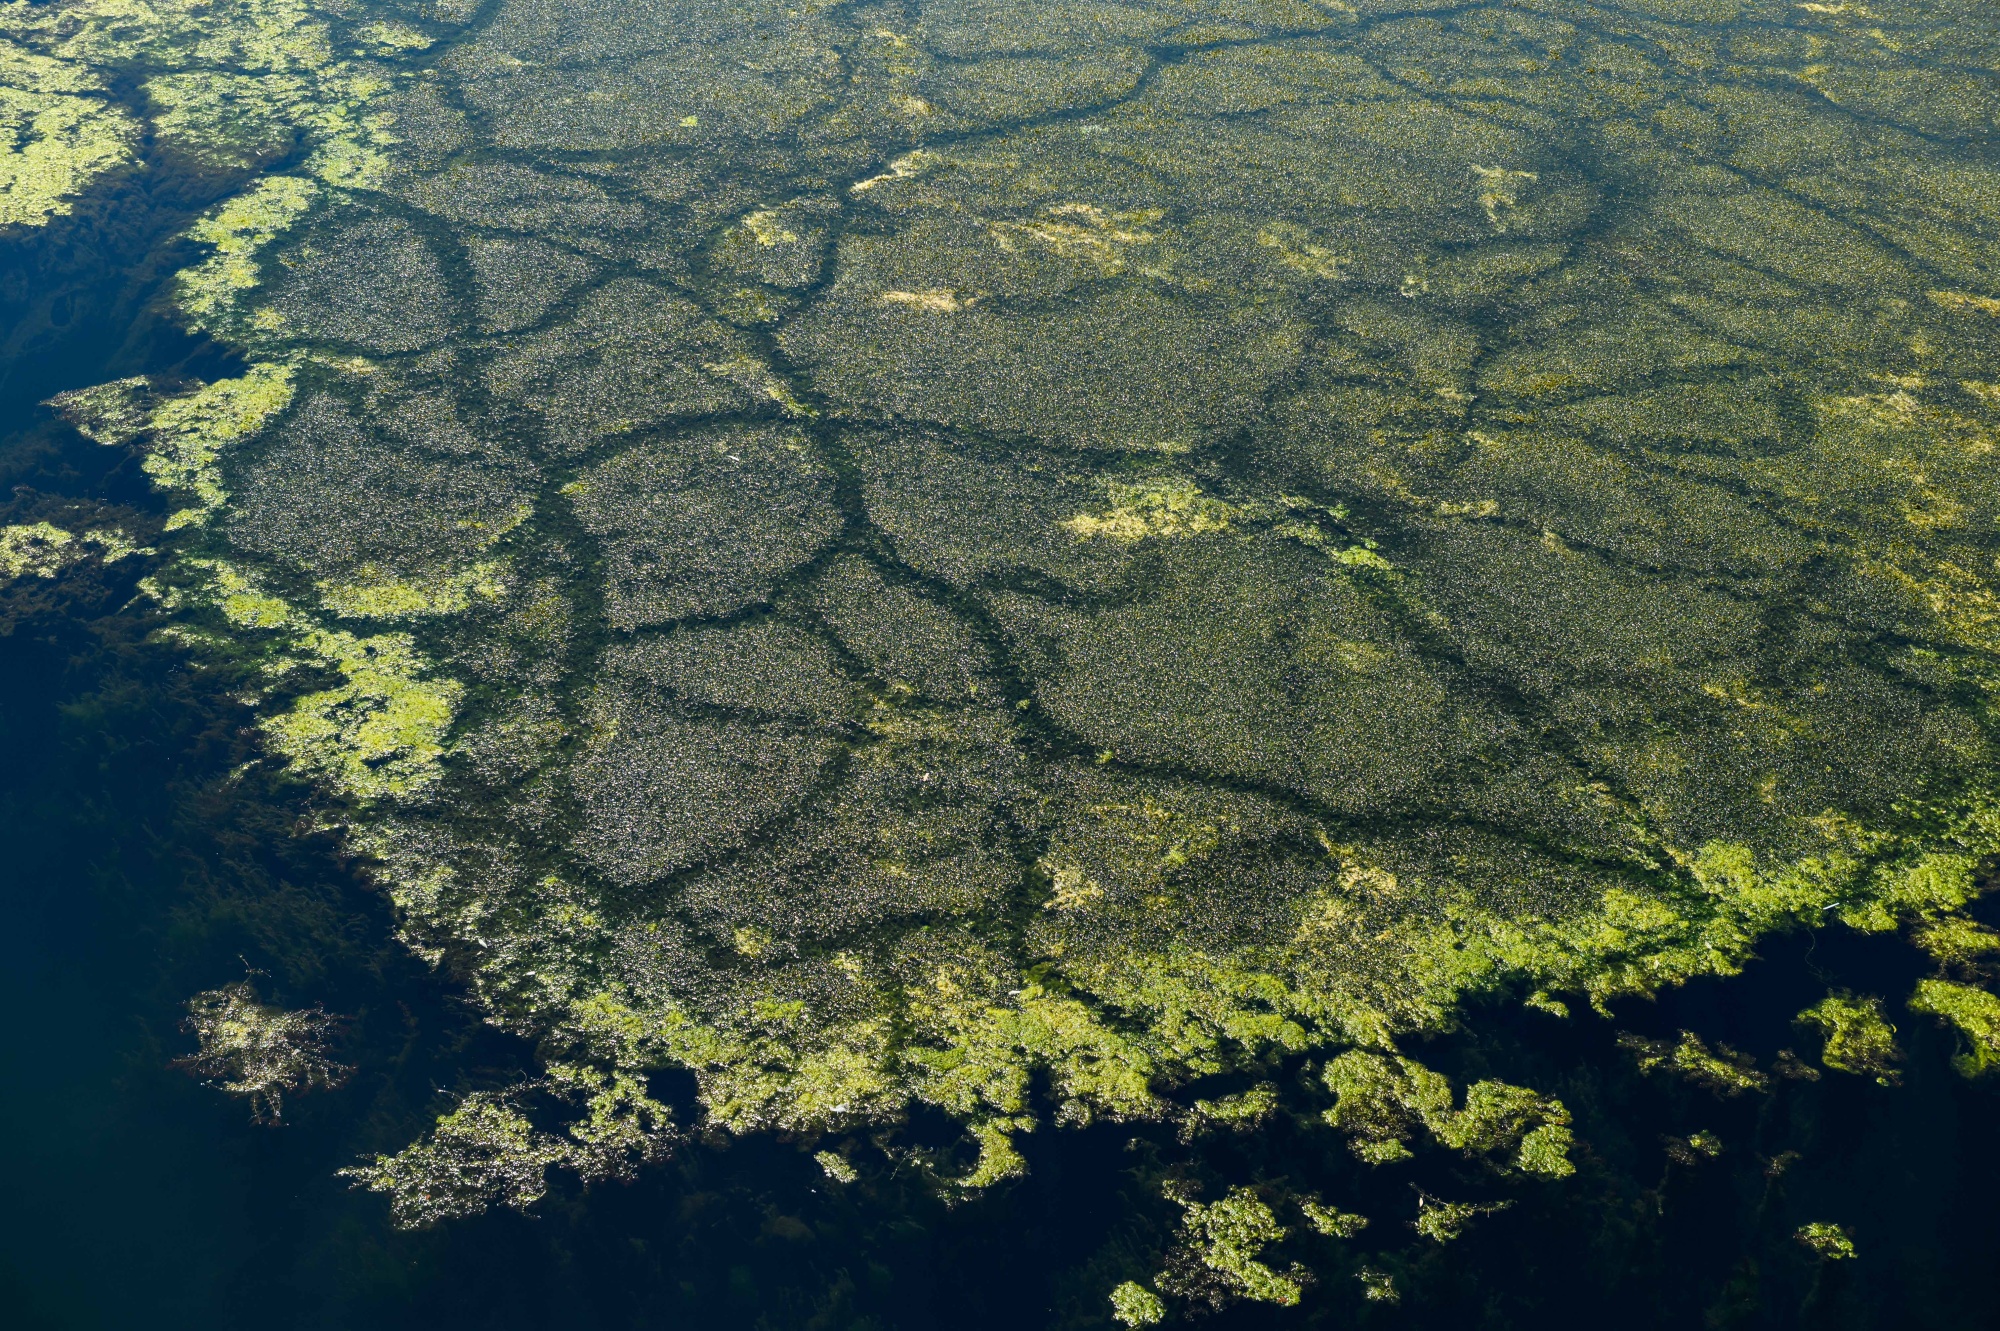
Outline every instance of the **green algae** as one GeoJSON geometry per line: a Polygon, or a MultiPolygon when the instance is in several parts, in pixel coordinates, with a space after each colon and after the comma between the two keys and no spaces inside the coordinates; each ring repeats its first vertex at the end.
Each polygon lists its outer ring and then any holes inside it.
{"type": "MultiPolygon", "coordinates": [[[[1911,1000],[1961,1031],[1973,1070],[1998,1057],[1973,903],[2000,852],[1991,365],[1992,172],[1931,135],[1968,122],[1964,95],[1918,77],[1875,78],[1835,14],[1790,10],[1697,62],[1726,6],[1647,5],[1645,21],[1557,3],[1408,14],[1284,5],[956,6],[909,21],[760,5],[582,13],[525,0],[492,5],[469,30],[246,4],[52,7],[24,42],[75,84],[46,92],[104,108],[101,70],[135,72],[165,149],[257,175],[188,232],[207,253],[175,281],[183,318],[252,359],[243,374],[198,387],[130,382],[64,395],[68,418],[177,494],[175,614],[267,666],[267,747],[340,800],[415,949],[451,970],[494,1023],[543,1043],[547,1084],[467,1099],[424,1140],[355,1174],[412,1225],[541,1198],[552,1167],[598,1179],[658,1158],[676,1139],[643,1074],[691,1071],[702,1130],[820,1135],[890,1128],[921,1103],[965,1127],[956,1150],[880,1149],[959,1199],[1022,1174],[1029,1133],[1103,1120],[1174,1127],[1189,1141],[1322,1120],[1373,1165],[1443,1149],[1509,1188],[1572,1176],[1576,1127],[1559,1099],[1491,1077],[1458,1086],[1404,1052],[1491,1001],[1599,1011],[1698,978],[1737,975],[1779,931],[1905,931],[1950,971],[1911,1000]],[[1309,1113],[1273,1069],[1309,1056],[1320,1069],[1309,1113]]],[[[1162,1294],[1297,1303],[1303,1281],[1265,1260],[1288,1233],[1267,1197],[1234,1185],[1213,1203],[1187,1201],[1162,1294]]],[[[1830,1068],[1892,1080],[1898,1053],[1879,1001],[1833,996],[1809,1011],[1830,1068]]],[[[1642,1067],[1730,1096],[1770,1084],[1734,1052],[1687,1034],[1626,1044],[1642,1067]]],[[[1418,1236],[1445,1243],[1497,1206],[1422,1196],[1418,1236]]],[[[1128,1326],[1164,1317],[1160,1295],[1129,1281],[1111,1299],[1128,1326]]],[[[1360,1218],[1300,1200],[1307,1231],[1352,1241],[1360,1218]]],[[[829,1179],[857,1173],[851,1143],[816,1156],[829,1179]]],[[[1393,1302],[1394,1279],[1362,1267],[1364,1297],[1393,1302]]]]}
{"type": "Polygon", "coordinates": [[[1850,1260],[1857,1256],[1857,1249],[1845,1227],[1827,1221],[1814,1221],[1800,1227],[1794,1236],[1796,1240],[1821,1261],[1850,1260]]]}
{"type": "Polygon", "coordinates": [[[1512,1203],[1482,1204],[1445,1201],[1420,1193],[1418,1215],[1411,1225],[1420,1236],[1435,1243],[1446,1244],[1461,1237],[1472,1222],[1481,1216],[1504,1209],[1512,1203]]]}
{"type": "Polygon", "coordinates": [[[24,577],[53,578],[79,555],[74,549],[76,538],[71,533],[46,522],[10,525],[0,529],[0,575],[8,581],[24,577]]]}
{"type": "Polygon", "coordinates": [[[1961,916],[1946,916],[1926,923],[1913,932],[1911,941],[1943,966],[1975,974],[1981,973],[1986,963],[1984,959],[2000,953],[2000,933],[1961,916]]]}
{"type": "Polygon", "coordinates": [[[1155,1325],[1166,1319],[1168,1309],[1155,1293],[1136,1282],[1127,1281],[1114,1288],[1110,1296],[1114,1320],[1130,1328],[1155,1325]]]}
{"type": "Polygon", "coordinates": [[[1940,979],[1920,980],[1908,1004],[1911,1010],[1934,1016],[1954,1027],[1964,1042],[1965,1048],[1954,1060],[1954,1065],[1965,1077],[1985,1076],[2000,1060],[2000,1000],[1984,989],[1940,979]]]}
{"type": "MultiPolygon", "coordinates": [[[[1282,1241],[1289,1232],[1252,1189],[1238,1187],[1212,1204],[1183,1199],[1182,1242],[1188,1259],[1230,1293],[1253,1301],[1288,1306],[1298,1304],[1302,1293],[1296,1270],[1282,1275],[1258,1259],[1265,1247],[1282,1241]]],[[[1170,1269],[1155,1280],[1167,1292],[1188,1295],[1199,1290],[1198,1277],[1170,1269]]]]}
{"type": "Polygon", "coordinates": [[[1299,1198],[1300,1210],[1313,1230],[1322,1235],[1333,1238],[1350,1239],[1359,1235],[1370,1223],[1367,1217],[1354,1213],[1343,1212],[1334,1207],[1328,1206],[1311,1197],[1299,1198]]]}
{"type": "Polygon", "coordinates": [[[1665,1072],[1721,1096],[1729,1097],[1768,1089],[1770,1079],[1755,1069],[1753,1060],[1725,1046],[1712,1050],[1695,1033],[1683,1031],[1677,1042],[1652,1041],[1622,1033],[1618,1044],[1632,1053],[1640,1070],[1648,1073],[1665,1072]]]}
{"type": "Polygon", "coordinates": [[[180,603],[208,606],[232,629],[272,636],[297,658],[278,657],[271,668],[281,675],[302,662],[338,674],[338,684],[298,695],[286,710],[265,716],[261,726],[272,750],[306,773],[356,801],[414,798],[437,780],[447,736],[464,689],[456,680],[432,678],[430,666],[407,633],[364,637],[325,627],[261,585],[253,576],[220,561],[194,561],[191,568],[202,580],[177,597],[180,603]]]}
{"type": "Polygon", "coordinates": [[[85,69],[142,74],[147,113],[158,140],[210,166],[261,166],[303,140],[320,146],[308,165],[316,174],[341,185],[365,185],[379,173],[387,118],[367,112],[368,102],[388,86],[384,71],[335,57],[330,26],[304,0],[233,0],[219,5],[184,0],[132,5],[115,0],[74,0],[55,6],[14,5],[26,40],[85,69]]]}
{"type": "Polygon", "coordinates": [[[277,176],[261,180],[250,190],[222,205],[191,227],[190,238],[213,247],[212,257],[182,273],[178,279],[180,302],[195,327],[241,327],[237,306],[243,294],[258,285],[262,274],[257,254],[300,219],[319,192],[316,183],[299,177],[277,176]]]}
{"type": "Polygon", "coordinates": [[[1543,1098],[1530,1089],[1488,1079],[1466,1087],[1463,1107],[1454,1107],[1454,1093],[1448,1079],[1410,1059],[1352,1050],[1328,1062],[1322,1074],[1337,1103],[1326,1114],[1327,1123],[1347,1134],[1356,1156],[1371,1164],[1386,1164],[1410,1158],[1410,1143],[1419,1125],[1443,1145],[1469,1155],[1514,1153],[1510,1166],[1528,1173],[1560,1178],[1574,1172],[1567,1154],[1571,1141],[1569,1113],[1558,1101],[1543,1098]]]}
{"type": "Polygon", "coordinates": [[[320,1009],[288,1011],[259,1002],[253,987],[246,981],[196,995],[188,1003],[184,1028],[199,1039],[199,1050],[178,1064],[228,1094],[247,1098],[256,1121],[274,1124],[282,1120],[285,1094],[334,1087],[353,1070],[330,1059],[329,1048],[339,1023],[320,1009]]]}
{"type": "Polygon", "coordinates": [[[1821,1060],[1829,1069],[1871,1077],[1884,1086],[1894,1084],[1900,1075],[1895,1065],[1904,1060],[1892,1025],[1885,1020],[1881,999],[1870,996],[1855,997],[1844,993],[1835,993],[1798,1015],[1798,1023],[1819,1031],[1825,1039],[1821,1060]]]}
{"type": "Polygon", "coordinates": [[[1401,1294],[1392,1274],[1376,1268],[1363,1266],[1356,1271],[1356,1280],[1361,1284],[1364,1300],[1395,1305],[1400,1302],[1401,1294]]]}
{"type": "Polygon", "coordinates": [[[157,553],[152,548],[140,546],[124,532],[115,528],[91,529],[78,534],[44,521],[0,527],[0,584],[24,578],[53,579],[73,565],[87,558],[93,548],[102,562],[107,564],[130,557],[157,553]]]}
{"type": "Polygon", "coordinates": [[[1150,537],[1187,537],[1228,530],[1235,512],[1229,504],[1205,496],[1193,482],[1177,477],[1164,477],[1130,484],[1113,482],[1109,488],[1110,509],[1100,514],[1083,513],[1067,519],[1060,525],[1080,539],[1105,539],[1129,543],[1150,537]]]}
{"type": "Polygon", "coordinates": [[[560,1142],[535,1130],[526,1116],[499,1096],[476,1092],[449,1113],[440,1117],[430,1138],[393,1156],[381,1156],[372,1164],[345,1171],[360,1186],[390,1195],[402,1224],[416,1226],[478,1213],[498,1204],[524,1210],[546,1194],[545,1170],[564,1156],[560,1142]]]}
{"type": "MultiPolygon", "coordinates": [[[[138,126],[130,115],[101,95],[105,85],[87,67],[27,50],[13,41],[0,38],[0,227],[44,225],[51,217],[71,212],[75,200],[96,178],[132,160],[138,126]]],[[[11,19],[28,6],[16,3],[1,10],[11,19]]]]}

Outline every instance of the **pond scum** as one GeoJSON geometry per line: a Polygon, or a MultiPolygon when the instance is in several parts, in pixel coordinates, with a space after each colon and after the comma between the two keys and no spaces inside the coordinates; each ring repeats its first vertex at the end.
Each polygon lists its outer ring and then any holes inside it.
{"type": "MultiPolygon", "coordinates": [[[[2000,855],[2000,171],[1970,145],[1993,132],[2000,33],[1973,2],[1279,0],[326,3],[291,0],[19,0],[0,8],[0,223],[33,228],[156,158],[234,174],[241,186],[197,223],[171,299],[243,365],[215,383],[125,381],[65,394],[56,407],[100,444],[136,449],[175,507],[151,590],[194,655],[263,664],[262,733],[374,866],[407,940],[545,1058],[540,1080],[459,1099],[421,1142],[350,1171],[413,1226],[542,1197],[550,1170],[620,1176],[697,1132],[790,1134],[840,1182],[893,1163],[967,1199],[1023,1171],[1022,1135],[1104,1120],[1171,1122],[1188,1142],[1292,1115],[1384,1171],[1430,1151],[1488,1162],[1480,1198],[1419,1197],[1417,1242],[1505,1222],[1509,1190],[1572,1172],[1572,1114],[1553,1094],[1492,1079],[1457,1085],[1408,1052],[1480,1003],[1524,1003],[1554,1018],[1740,968],[1779,930],[1899,931],[1937,963],[1912,994],[1830,993],[1797,1027],[1831,1073],[1897,1081],[1897,1021],[1955,1027],[1968,1077],[2000,1062],[1999,938],[1966,915],[2000,855]],[[883,1131],[925,1105],[961,1125],[962,1149],[920,1150],[883,1131]],[[700,1103],[676,1115],[646,1075],[691,1072],[700,1103]]],[[[1287,1235],[1396,1247],[1410,1227],[1248,1177],[1206,1194],[1169,1184],[1184,1220],[1162,1271],[1103,1291],[1113,1315],[1136,1327],[1202,1304],[1311,1297],[1287,1235]]],[[[197,1024],[242,1009],[252,1034],[204,1055],[265,1108],[330,1076],[312,1013],[291,1022],[243,989],[198,999],[197,1024]]],[[[1730,1095],[1765,1093],[1771,1072],[1692,1033],[1628,1045],[1642,1068],[1730,1095]]],[[[93,536],[8,528],[8,575],[53,577],[93,536]]],[[[1822,1261],[1857,1255],[1839,1223],[1815,1221],[1796,1238],[1822,1261]]],[[[1360,1266],[1365,1297],[1394,1301],[1394,1278],[1360,1266]]]]}

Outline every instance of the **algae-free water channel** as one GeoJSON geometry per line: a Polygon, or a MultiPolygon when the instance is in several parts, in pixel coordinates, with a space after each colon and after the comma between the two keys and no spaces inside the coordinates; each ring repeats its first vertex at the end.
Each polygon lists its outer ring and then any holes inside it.
{"type": "Polygon", "coordinates": [[[1978,0],[5,0],[0,26],[0,1305],[10,1328],[1104,1330],[1116,1328],[1986,1328],[2000,1312],[2000,289],[2000,15],[1978,0]]]}

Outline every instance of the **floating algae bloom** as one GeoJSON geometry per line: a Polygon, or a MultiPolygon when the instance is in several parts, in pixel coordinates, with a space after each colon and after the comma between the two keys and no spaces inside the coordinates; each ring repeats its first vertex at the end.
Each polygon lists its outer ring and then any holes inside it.
{"type": "MultiPolygon", "coordinates": [[[[648,1158],[670,1130],[642,1075],[691,1071],[704,1130],[848,1136],[828,1174],[853,1173],[858,1139],[928,1104],[964,1125],[965,1152],[893,1151],[957,1196],[1021,1173],[1023,1134],[1108,1118],[1257,1133],[1278,1093],[1198,1099],[1197,1079],[1313,1060],[1311,1120],[1381,1169],[1433,1148],[1485,1162],[1497,1184],[1570,1174],[1571,1114],[1553,1095],[1492,1079],[1458,1087],[1405,1052],[1482,1000],[1563,1012],[1742,968],[1761,937],[1786,929],[1911,930],[1957,977],[1925,981],[1913,1005],[1958,1027],[1983,1069],[2000,1049],[1968,905],[2000,843],[1995,704],[2000,701],[2000,172],[1965,144],[1991,128],[1989,77],[1939,74],[1925,56],[1992,40],[1947,3],[1316,4],[1300,0],[945,1],[841,8],[714,0],[312,8],[270,0],[148,7],[56,0],[20,15],[19,104],[96,127],[12,209],[49,211],[134,142],[98,89],[116,74],[166,150],[245,172],[245,185],[195,226],[180,306],[248,366],[216,384],[112,384],[63,404],[92,438],[135,449],[175,500],[178,561],[154,584],[196,648],[263,663],[268,748],[339,800],[413,947],[455,975],[496,1023],[539,1041],[557,1082],[465,1101],[425,1141],[358,1171],[413,1223],[542,1196],[544,1170],[648,1158]],[[582,1117],[551,1133],[522,1104],[562,1097],[582,1117]]],[[[1241,1187],[1186,1208],[1169,1296],[1297,1302],[1305,1286],[1259,1254],[1314,1221],[1305,1201],[1241,1187]]],[[[1893,1078],[1882,1003],[1832,998],[1813,1011],[1833,1067],[1893,1078]]],[[[1692,1035],[1630,1045],[1644,1066],[1726,1094],[1764,1093],[1766,1074],[1692,1035]]],[[[1417,1228],[1439,1243],[1505,1203],[1424,1199],[1417,1228]]],[[[1127,1326],[1167,1315],[1161,1293],[1129,1281],[1110,1297],[1127,1326]]],[[[1394,1277],[1364,1267],[1367,1297],[1394,1301],[1394,1277]]]]}
{"type": "Polygon", "coordinates": [[[288,1011],[259,1002],[252,986],[246,981],[197,995],[189,1001],[185,1029],[199,1039],[199,1051],[180,1062],[183,1067],[231,1094],[247,1097],[256,1120],[275,1124],[281,1120],[285,1093],[336,1086],[350,1070],[329,1058],[329,1047],[338,1020],[317,1009],[288,1011]]]}

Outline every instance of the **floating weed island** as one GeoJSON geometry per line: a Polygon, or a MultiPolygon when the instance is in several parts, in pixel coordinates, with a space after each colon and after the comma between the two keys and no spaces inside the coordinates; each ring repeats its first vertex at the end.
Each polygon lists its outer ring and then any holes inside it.
{"type": "MultiPolygon", "coordinates": [[[[283,0],[59,0],[4,8],[0,223],[43,225],[99,180],[165,154],[241,180],[187,235],[199,256],[174,286],[184,320],[237,352],[241,372],[203,384],[124,380],[57,400],[92,439],[133,449],[178,506],[151,590],[195,655],[261,663],[267,752],[310,781],[396,905],[405,939],[546,1058],[541,1079],[462,1097],[422,1142],[351,1171],[411,1225],[539,1200],[551,1169],[617,1177],[698,1132],[795,1136],[838,1187],[891,1162],[964,1199],[1023,1172],[1022,1137],[1103,1120],[1176,1124],[1183,1142],[1305,1124],[1384,1171],[1427,1151],[1485,1162],[1479,1197],[1417,1196],[1418,1241],[1443,1243],[1576,1168],[1573,1112],[1550,1091],[1490,1077],[1454,1083],[1411,1051],[1492,1004],[1525,1004],[1552,1019],[1740,969],[1780,931],[1902,932],[1937,963],[1913,993],[1832,993],[1798,1019],[1826,1070],[1895,1082],[1898,1020],[1948,1022],[1969,1076],[2000,1061],[1999,937],[1967,916],[2000,853],[2000,459],[2000,171],[1963,144],[1991,130],[1995,33],[1944,0],[1828,5],[1759,0],[1239,3],[590,4],[532,0],[316,8],[283,0]],[[922,1105],[959,1124],[961,1147],[918,1147],[895,1130],[922,1105]],[[671,1110],[647,1075],[692,1073],[696,1103],[671,1110]]],[[[1234,1299],[1299,1303],[1312,1273],[1279,1253],[1309,1235],[1387,1303],[1394,1275],[1356,1260],[1412,1240],[1276,1179],[1167,1184],[1184,1215],[1162,1271],[1104,1289],[1127,1326],[1234,1299]]],[[[198,1000],[207,1060],[263,1100],[330,1075],[316,1046],[285,1054],[286,1017],[234,988],[198,1000]]],[[[1642,1068],[1734,1097],[1820,1071],[1797,1057],[1771,1068],[1693,1033],[1626,1043],[1642,1068]]],[[[9,576],[51,576],[89,537],[9,527],[9,576]]],[[[1822,1261],[1858,1251],[1830,1220],[1795,1236],[1822,1261]]]]}

